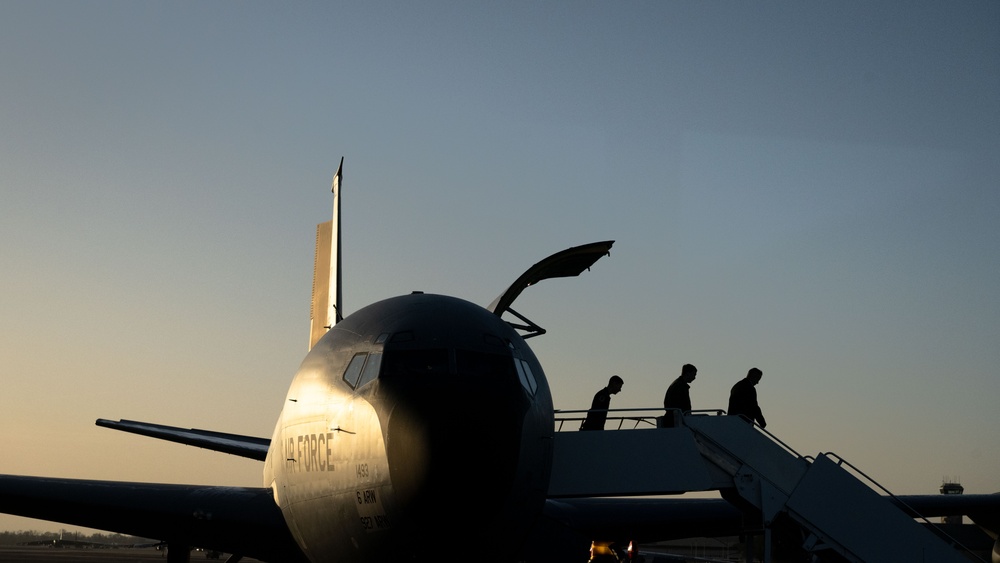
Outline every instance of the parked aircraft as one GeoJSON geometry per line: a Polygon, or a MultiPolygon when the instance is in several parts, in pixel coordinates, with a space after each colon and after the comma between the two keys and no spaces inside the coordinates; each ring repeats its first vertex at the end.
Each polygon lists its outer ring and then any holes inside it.
{"type": "MultiPolygon", "coordinates": [[[[187,561],[194,546],[267,561],[337,563],[438,559],[468,554],[485,561],[583,560],[593,539],[651,540],[741,533],[746,522],[739,511],[724,500],[548,498],[554,451],[553,402],[542,366],[525,340],[545,331],[510,307],[524,288],[548,278],[577,276],[610,251],[614,241],[595,242],[557,252],[532,266],[486,308],[454,297],[416,292],[386,299],[344,316],[341,286],[340,217],[343,159],[333,181],[334,219],[318,227],[311,346],[290,386],[272,437],[266,438],[124,420],[97,420],[98,425],[263,461],[263,484],[259,488],[137,483],[0,475],[0,512],[158,539],[167,542],[169,563],[187,561]]],[[[1000,496],[969,495],[940,510],[975,508],[996,513],[1000,496]]],[[[913,497],[910,502],[932,510],[940,497],[913,497]]]]}

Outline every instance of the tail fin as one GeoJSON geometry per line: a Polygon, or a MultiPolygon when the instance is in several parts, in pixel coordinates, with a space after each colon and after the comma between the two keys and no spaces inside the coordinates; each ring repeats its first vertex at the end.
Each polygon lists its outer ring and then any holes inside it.
{"type": "Polygon", "coordinates": [[[343,156],[332,183],[333,201],[333,220],[317,225],[316,244],[312,298],[311,323],[309,350],[335,324],[343,319],[342,296],[342,273],[340,231],[340,203],[343,180],[342,174],[343,156]]]}

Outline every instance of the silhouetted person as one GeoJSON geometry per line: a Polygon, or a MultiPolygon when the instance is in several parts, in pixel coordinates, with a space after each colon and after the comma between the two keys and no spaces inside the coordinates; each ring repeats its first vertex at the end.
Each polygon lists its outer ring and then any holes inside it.
{"type": "Polygon", "coordinates": [[[616,374],[610,378],[607,386],[596,393],[586,417],[579,430],[603,430],[607,417],[607,412],[610,406],[611,395],[616,394],[620,391],[623,385],[623,379],[616,374]]]}
{"type": "Polygon", "coordinates": [[[684,413],[692,410],[689,391],[691,382],[695,380],[697,372],[697,368],[691,364],[685,364],[682,368],[682,374],[670,384],[666,392],[663,403],[666,410],[677,409],[684,413]]]}
{"type": "Polygon", "coordinates": [[[729,401],[728,414],[732,416],[743,416],[749,421],[756,421],[762,429],[767,425],[758,404],[755,387],[760,381],[762,377],[762,371],[757,368],[751,368],[745,378],[739,381],[732,387],[729,401]]]}

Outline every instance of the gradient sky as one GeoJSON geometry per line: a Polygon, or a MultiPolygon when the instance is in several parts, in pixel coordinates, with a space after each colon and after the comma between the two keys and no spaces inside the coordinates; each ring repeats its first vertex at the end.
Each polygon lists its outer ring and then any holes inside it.
{"type": "MultiPolygon", "coordinates": [[[[758,391],[769,429],[802,454],[835,451],[899,494],[935,494],[944,477],[958,478],[970,493],[1000,492],[1000,59],[999,2],[504,2],[500,3],[18,2],[0,3],[0,449],[0,473],[125,480],[260,486],[261,463],[95,427],[95,418],[124,418],[270,437],[287,386],[306,350],[315,224],[329,219],[331,177],[344,155],[345,309],[416,290],[455,295],[486,306],[530,264],[568,246],[614,238],[612,254],[579,278],[549,281],[526,290],[515,307],[550,332],[529,342],[545,367],[558,409],[585,408],[612,373],[626,380],[611,407],[656,407],[685,362],[700,367],[691,394],[695,408],[725,408],[730,386],[755,365],[765,372],[758,391]]],[[[59,529],[59,525],[0,516],[0,529],[59,529]]]]}

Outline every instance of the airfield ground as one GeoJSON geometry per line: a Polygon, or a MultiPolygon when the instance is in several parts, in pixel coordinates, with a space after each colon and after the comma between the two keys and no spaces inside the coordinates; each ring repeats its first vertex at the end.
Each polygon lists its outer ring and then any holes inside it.
{"type": "MultiPolygon", "coordinates": [[[[166,562],[166,553],[152,548],[130,549],[88,549],[37,547],[3,546],[0,550],[0,563],[129,563],[166,562]]],[[[191,552],[191,562],[206,561],[225,561],[227,555],[223,555],[221,559],[207,559],[205,552],[191,552]]],[[[243,558],[240,563],[258,563],[257,559],[243,558]]]]}

